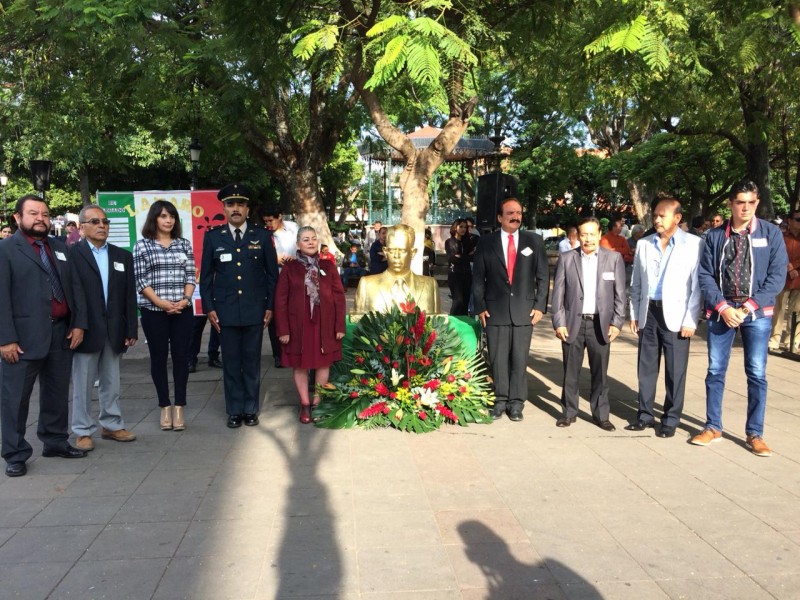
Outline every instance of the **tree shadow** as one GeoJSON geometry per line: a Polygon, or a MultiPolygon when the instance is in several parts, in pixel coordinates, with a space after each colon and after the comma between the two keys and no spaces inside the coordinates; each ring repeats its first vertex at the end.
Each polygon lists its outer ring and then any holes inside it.
{"type": "Polygon", "coordinates": [[[485,586],[477,586],[487,593],[481,597],[485,600],[529,600],[567,598],[562,584],[567,584],[572,588],[580,588],[582,600],[602,600],[602,595],[593,585],[568,566],[557,560],[546,558],[534,563],[526,563],[519,560],[514,556],[508,544],[491,529],[479,521],[469,520],[459,524],[457,529],[463,541],[465,553],[471,562],[478,566],[484,578],[485,586]]]}

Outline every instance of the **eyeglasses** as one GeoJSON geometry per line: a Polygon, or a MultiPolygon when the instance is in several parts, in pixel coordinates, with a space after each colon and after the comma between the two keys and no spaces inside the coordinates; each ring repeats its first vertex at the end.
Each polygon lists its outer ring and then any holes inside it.
{"type": "Polygon", "coordinates": [[[90,224],[94,226],[96,226],[100,224],[101,223],[105,225],[109,225],[110,223],[110,219],[106,218],[101,219],[97,218],[93,218],[82,222],[82,224],[90,224]]]}

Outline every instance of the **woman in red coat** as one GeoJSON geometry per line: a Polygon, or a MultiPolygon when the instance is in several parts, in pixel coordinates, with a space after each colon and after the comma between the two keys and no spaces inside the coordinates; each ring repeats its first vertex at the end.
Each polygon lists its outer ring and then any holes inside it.
{"type": "Polygon", "coordinates": [[[308,369],[315,369],[315,385],[320,386],[328,382],[330,365],[342,358],[342,339],[345,334],[345,320],[346,302],[344,290],[335,263],[329,260],[320,260],[317,235],[313,227],[303,227],[298,230],[296,260],[288,261],[283,265],[278,281],[275,300],[276,332],[283,347],[282,362],[284,366],[293,368],[293,377],[300,399],[300,422],[311,423],[311,405],[316,406],[321,399],[315,393],[312,404],[308,389],[308,369]]]}

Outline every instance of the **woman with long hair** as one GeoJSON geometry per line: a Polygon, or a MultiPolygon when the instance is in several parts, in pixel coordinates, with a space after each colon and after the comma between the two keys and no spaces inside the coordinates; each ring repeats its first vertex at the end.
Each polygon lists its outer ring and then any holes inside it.
{"type": "Polygon", "coordinates": [[[293,368],[294,382],[300,398],[300,421],[305,424],[311,422],[311,409],[319,403],[320,397],[314,393],[313,400],[309,397],[308,382],[308,369],[315,369],[315,386],[327,384],[331,364],[342,358],[342,339],[345,334],[345,315],[346,303],[344,290],[335,263],[330,260],[319,259],[317,232],[311,227],[303,227],[298,230],[296,259],[284,264],[278,280],[275,304],[276,332],[282,346],[282,365],[293,368]]]}
{"type": "Polygon", "coordinates": [[[146,337],[150,354],[151,376],[155,386],[161,411],[160,420],[161,429],[180,431],[185,428],[184,412],[189,366],[189,351],[193,323],[192,296],[195,286],[195,261],[189,241],[181,237],[181,224],[177,210],[172,203],[160,199],[151,205],[142,230],[142,237],[133,248],[135,277],[139,300],[142,327],[146,337]],[[174,388],[174,408],[170,402],[167,369],[167,354],[172,356],[174,388]]]}
{"type": "Polygon", "coordinates": [[[448,283],[452,301],[449,315],[467,315],[472,278],[470,262],[470,258],[465,251],[464,237],[467,231],[467,225],[465,220],[459,218],[454,221],[450,229],[450,237],[445,243],[445,249],[448,259],[448,283]]]}

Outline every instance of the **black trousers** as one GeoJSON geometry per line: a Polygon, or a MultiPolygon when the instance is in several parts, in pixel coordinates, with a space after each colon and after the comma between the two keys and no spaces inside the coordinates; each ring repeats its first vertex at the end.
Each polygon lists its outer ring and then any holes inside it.
{"type": "Polygon", "coordinates": [[[603,421],[609,418],[610,411],[608,393],[609,388],[607,374],[610,351],[610,344],[605,343],[600,328],[599,318],[581,320],[578,333],[573,342],[569,344],[562,342],[562,352],[564,368],[564,377],[561,401],[565,417],[570,418],[574,417],[578,414],[579,394],[579,382],[585,348],[588,353],[591,379],[590,405],[592,417],[598,421],[603,421]]]}
{"type": "Polygon", "coordinates": [[[228,415],[255,414],[259,412],[260,400],[260,377],[263,324],[245,326],[222,326],[220,334],[221,348],[224,359],[223,370],[226,411],[228,415]]]}
{"type": "MultiPolygon", "coordinates": [[[[205,315],[199,315],[194,317],[192,337],[189,353],[189,360],[196,363],[199,355],[202,343],[202,336],[208,320],[205,315]]],[[[215,328],[211,327],[207,351],[208,359],[218,359],[220,344],[219,335],[215,328]]]]}
{"type": "Polygon", "coordinates": [[[470,272],[448,272],[448,284],[452,300],[451,308],[449,314],[452,315],[467,315],[472,284],[472,276],[470,272]]]}
{"type": "Polygon", "coordinates": [[[0,406],[2,437],[2,457],[8,462],[25,462],[32,456],[32,447],[25,439],[25,435],[32,391],[38,377],[39,383],[39,413],[37,435],[46,448],[58,449],[66,447],[69,435],[68,408],[68,394],[73,352],[69,349],[67,340],[68,324],[66,319],[52,325],[52,340],[47,356],[37,360],[27,360],[23,358],[16,363],[12,364],[0,360],[0,406]]]}
{"type": "Polygon", "coordinates": [[[272,351],[274,359],[280,359],[282,354],[282,346],[279,341],[276,331],[276,321],[274,311],[273,312],[273,317],[270,321],[268,327],[268,332],[272,351]]]}
{"type": "Polygon", "coordinates": [[[515,326],[511,325],[503,326],[496,326],[488,325],[486,329],[487,341],[496,398],[495,405],[501,408],[506,404],[523,408],[527,398],[527,363],[533,329],[532,325],[515,326]]]}
{"type": "Polygon", "coordinates": [[[150,355],[151,375],[157,394],[160,407],[171,406],[170,401],[167,368],[167,358],[171,353],[174,387],[174,405],[185,406],[188,377],[188,358],[194,320],[193,314],[189,311],[173,314],[141,308],[141,322],[147,341],[150,355]]]}
{"type": "Polygon", "coordinates": [[[685,386],[689,355],[690,338],[681,338],[678,332],[669,331],[664,321],[662,308],[650,303],[646,323],[639,331],[638,356],[638,380],[639,384],[638,401],[639,406],[637,418],[645,422],[654,422],[653,408],[662,353],[664,357],[666,391],[663,414],[661,420],[663,426],[671,428],[677,427],[681,418],[684,401],[685,386]]]}

